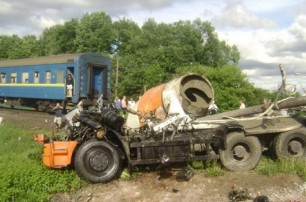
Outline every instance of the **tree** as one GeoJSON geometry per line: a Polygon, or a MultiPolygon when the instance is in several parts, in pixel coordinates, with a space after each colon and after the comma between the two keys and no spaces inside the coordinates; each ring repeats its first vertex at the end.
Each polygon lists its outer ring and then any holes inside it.
{"type": "MultiPolygon", "coordinates": [[[[9,57],[9,51],[15,46],[17,45],[14,42],[13,38],[15,36],[11,36],[13,37],[3,35],[4,36],[0,36],[0,59],[8,59],[9,57]]],[[[16,34],[15,37],[17,37],[16,34]]]]}
{"type": "MultiPolygon", "coordinates": [[[[144,75],[152,68],[158,67],[162,73],[161,78],[161,82],[166,82],[170,80],[178,68],[181,67],[199,64],[216,68],[220,68],[228,64],[237,64],[239,60],[239,52],[236,46],[229,46],[223,41],[219,40],[214,28],[210,23],[199,19],[192,21],[180,21],[170,24],[162,23],[158,23],[153,19],[149,19],[142,25],[141,29],[129,20],[123,19],[114,23],[116,32],[116,53],[120,60],[120,75],[125,75],[119,77],[120,83],[118,88],[126,92],[126,87],[120,86],[130,83],[131,76],[125,76],[132,72],[135,74],[139,72],[144,75]]],[[[144,84],[141,80],[136,79],[132,85],[139,87],[144,84]]]]}
{"type": "Polygon", "coordinates": [[[111,17],[103,12],[97,12],[90,14],[84,14],[77,27],[76,32],[76,38],[75,43],[77,47],[77,52],[88,52],[107,53],[112,54],[112,45],[115,44],[115,39],[114,30],[113,30],[111,17]]]}
{"type": "Polygon", "coordinates": [[[35,36],[25,36],[24,38],[20,38],[20,37],[16,35],[11,35],[13,36],[0,36],[0,58],[3,59],[16,59],[29,57],[34,56],[36,56],[37,44],[37,42],[35,36]]]}
{"type": "Polygon", "coordinates": [[[76,28],[78,25],[78,20],[76,19],[70,19],[72,20],[66,22],[62,25],[55,25],[49,28],[46,28],[43,32],[41,36],[39,41],[40,49],[40,55],[51,55],[56,54],[71,53],[75,53],[76,51],[75,39],[76,37],[76,28]]]}
{"type": "Polygon", "coordinates": [[[71,19],[71,20],[64,23],[64,25],[59,28],[58,33],[56,39],[58,45],[61,53],[73,53],[77,52],[76,37],[77,35],[76,30],[79,24],[78,20],[76,19],[71,19]]]}
{"type": "Polygon", "coordinates": [[[221,41],[219,40],[214,28],[211,24],[210,22],[199,20],[201,19],[196,19],[193,23],[194,28],[197,29],[201,36],[202,40],[202,49],[198,52],[197,59],[200,63],[200,64],[205,65],[212,67],[221,67],[228,64],[233,64],[237,65],[240,57],[239,52],[236,46],[229,46],[225,41],[221,41]]]}
{"type": "Polygon", "coordinates": [[[39,44],[37,39],[36,36],[32,35],[28,35],[22,38],[22,50],[23,54],[21,54],[23,58],[32,57],[40,56],[39,55],[39,48],[38,46],[39,44]]]}
{"type": "Polygon", "coordinates": [[[62,53],[58,40],[58,38],[60,31],[61,30],[63,29],[63,25],[55,25],[53,26],[45,29],[42,34],[39,41],[40,45],[40,55],[43,56],[48,55],[52,55],[62,53]]]}
{"type": "Polygon", "coordinates": [[[143,94],[144,93],[144,89],[148,89],[152,87],[156,86],[162,83],[163,83],[164,74],[160,67],[157,65],[155,66],[151,66],[145,67],[135,68],[130,71],[125,75],[125,79],[121,82],[121,93],[125,95],[136,97],[143,94]]]}
{"type": "Polygon", "coordinates": [[[114,46],[114,52],[116,53],[120,53],[120,55],[134,54],[137,49],[138,39],[141,35],[141,30],[139,26],[134,22],[128,19],[123,18],[113,23],[113,27],[115,34],[115,38],[116,38],[114,46]]]}

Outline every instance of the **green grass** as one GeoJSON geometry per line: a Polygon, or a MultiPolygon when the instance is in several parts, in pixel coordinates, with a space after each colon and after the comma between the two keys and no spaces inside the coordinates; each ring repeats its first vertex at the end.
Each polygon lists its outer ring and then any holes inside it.
{"type": "Polygon", "coordinates": [[[203,170],[207,175],[212,176],[221,176],[225,174],[226,172],[217,162],[217,161],[212,160],[210,161],[195,161],[191,162],[191,165],[194,169],[203,170]]]}
{"type": "Polygon", "coordinates": [[[53,170],[43,166],[41,157],[42,151],[42,145],[33,140],[33,135],[44,132],[42,131],[37,131],[16,127],[16,126],[6,122],[5,124],[0,126],[0,174],[0,201],[48,201],[53,193],[64,192],[71,192],[77,190],[81,187],[82,182],[73,170],[53,170]]]}
{"type": "MultiPolygon", "coordinates": [[[[298,159],[287,159],[273,160],[267,157],[262,157],[259,163],[255,169],[253,170],[256,172],[263,175],[267,175],[270,176],[282,173],[285,174],[293,174],[298,176],[305,180],[306,180],[306,160],[298,159]]],[[[197,169],[202,171],[210,176],[221,176],[225,174],[226,172],[230,172],[223,169],[222,166],[215,161],[209,161],[205,162],[199,161],[192,161],[191,166],[195,169],[197,169]]]]}
{"type": "Polygon", "coordinates": [[[265,175],[269,175],[269,176],[281,173],[288,174],[295,174],[302,178],[306,181],[306,161],[301,159],[288,159],[272,160],[266,157],[262,157],[259,163],[255,169],[258,173],[265,175]]]}

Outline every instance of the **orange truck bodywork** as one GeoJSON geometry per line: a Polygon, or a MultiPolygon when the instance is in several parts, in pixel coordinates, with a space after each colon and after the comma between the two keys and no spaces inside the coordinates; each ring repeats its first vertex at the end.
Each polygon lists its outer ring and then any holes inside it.
{"type": "Polygon", "coordinates": [[[71,163],[72,157],[75,149],[78,143],[77,141],[51,141],[47,143],[46,140],[46,136],[42,134],[41,134],[34,136],[35,141],[36,141],[43,144],[43,162],[45,166],[52,168],[61,168],[69,166],[71,163]]]}

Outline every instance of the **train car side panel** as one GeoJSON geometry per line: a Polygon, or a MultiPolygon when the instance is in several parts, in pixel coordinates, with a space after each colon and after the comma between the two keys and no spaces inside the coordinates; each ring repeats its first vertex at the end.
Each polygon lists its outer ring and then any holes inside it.
{"type": "Polygon", "coordinates": [[[0,90],[1,88],[0,96],[4,96],[8,98],[21,98],[19,97],[26,98],[32,98],[34,97],[40,99],[54,99],[61,100],[64,98],[65,92],[65,88],[64,84],[0,84],[0,90]]]}
{"type": "Polygon", "coordinates": [[[80,100],[87,100],[91,102],[99,96],[103,92],[105,100],[110,98],[110,73],[111,65],[109,60],[105,57],[101,55],[89,53],[84,54],[68,54],[34,58],[30,58],[14,60],[0,61],[0,102],[27,99],[27,103],[32,102],[43,102],[45,103],[58,102],[70,103],[75,106],[80,100]],[[67,84],[66,85],[68,75],[71,75],[73,79],[73,90],[72,95],[68,95],[67,84]]]}

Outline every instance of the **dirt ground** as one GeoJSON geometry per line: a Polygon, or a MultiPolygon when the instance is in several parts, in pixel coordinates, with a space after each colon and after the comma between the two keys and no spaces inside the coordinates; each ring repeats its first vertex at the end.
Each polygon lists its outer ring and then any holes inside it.
{"type": "MultiPolygon", "coordinates": [[[[104,201],[108,202],[115,201],[137,201],[141,202],[164,201],[199,201],[208,202],[212,201],[219,202],[226,202],[230,201],[228,196],[232,188],[239,191],[247,189],[250,197],[254,198],[257,196],[264,195],[268,197],[269,201],[282,202],[306,202],[306,183],[294,175],[279,175],[271,177],[257,174],[253,172],[248,172],[234,173],[228,172],[225,176],[209,177],[197,170],[191,181],[180,182],[176,180],[175,172],[167,177],[158,180],[156,172],[142,173],[134,179],[130,180],[118,180],[105,184],[95,184],[86,186],[74,194],[60,194],[54,195],[51,201],[74,201],[85,202],[89,201],[93,202],[104,201]]],[[[253,199],[243,200],[244,201],[253,201],[253,199]]]]}
{"type": "MultiPolygon", "coordinates": [[[[119,201],[133,201],[146,202],[165,201],[163,202],[174,201],[199,201],[208,202],[212,201],[219,202],[226,202],[230,201],[228,193],[234,189],[243,193],[242,190],[247,189],[250,198],[242,201],[252,201],[257,196],[264,195],[268,197],[270,202],[306,202],[306,182],[297,176],[281,174],[274,176],[267,176],[258,174],[252,171],[235,173],[233,172],[226,172],[225,176],[212,177],[198,170],[194,170],[194,176],[188,181],[181,182],[176,180],[177,169],[166,172],[160,179],[155,171],[147,172],[137,172],[137,176],[129,180],[119,179],[106,184],[90,184],[85,186],[75,193],[59,193],[54,195],[50,201],[63,202],[91,202],[110,201],[114,202],[119,201]]],[[[46,114],[35,115],[35,114],[28,115],[23,112],[4,110],[0,108],[0,117],[3,117],[4,121],[24,125],[32,129],[44,128],[48,130],[52,129],[53,116],[46,114]]]]}

